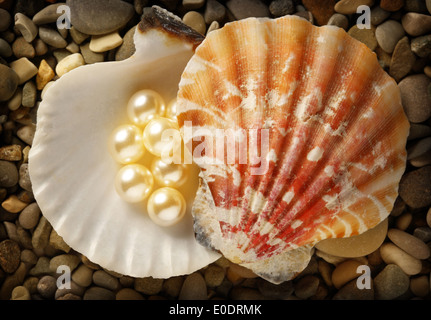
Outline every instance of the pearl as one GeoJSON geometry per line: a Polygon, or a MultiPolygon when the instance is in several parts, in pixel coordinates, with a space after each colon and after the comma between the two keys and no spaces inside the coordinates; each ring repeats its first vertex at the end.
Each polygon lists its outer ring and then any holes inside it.
{"type": "Polygon", "coordinates": [[[180,192],[175,189],[168,187],[164,187],[154,191],[151,195],[148,201],[147,205],[147,209],[149,216],[156,224],[164,227],[173,225],[180,221],[184,217],[186,209],[186,202],[183,196],[180,192]]]}
{"type": "Polygon", "coordinates": [[[144,144],[147,150],[153,154],[159,157],[167,157],[179,148],[181,153],[181,137],[176,123],[171,120],[166,118],[158,117],[150,121],[145,128],[143,134],[143,138],[144,144]]]}
{"type": "Polygon", "coordinates": [[[150,193],[152,189],[154,184],[154,180],[152,175],[149,169],[142,165],[136,164],[130,164],[121,168],[117,174],[115,180],[115,187],[119,195],[123,200],[127,202],[134,203],[140,202],[146,199],[150,193]]]}
{"type": "Polygon", "coordinates": [[[142,130],[134,125],[122,125],[114,130],[109,139],[109,150],[113,158],[118,162],[122,164],[127,164],[138,161],[143,155],[145,151],[142,134],[142,130]]]}
{"type": "Polygon", "coordinates": [[[168,164],[159,158],[155,158],[152,163],[151,170],[155,179],[160,185],[168,187],[179,187],[183,185],[186,181],[188,176],[188,170],[186,165],[182,164],[178,164],[172,163],[168,164]]]}
{"type": "Polygon", "coordinates": [[[130,119],[133,123],[139,126],[144,126],[152,119],[158,115],[163,117],[165,113],[165,104],[162,97],[157,92],[148,89],[144,89],[137,92],[132,96],[127,105],[127,112],[130,119]]]}
{"type": "Polygon", "coordinates": [[[167,106],[165,115],[166,117],[171,119],[175,121],[177,121],[176,113],[177,109],[177,100],[175,99],[173,99],[167,106]]]}

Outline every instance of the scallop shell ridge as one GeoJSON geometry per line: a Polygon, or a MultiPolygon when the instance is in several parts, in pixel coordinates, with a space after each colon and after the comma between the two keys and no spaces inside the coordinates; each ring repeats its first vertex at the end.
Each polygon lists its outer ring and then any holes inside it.
{"type": "Polygon", "coordinates": [[[279,282],[290,279],[307,265],[314,245],[323,239],[347,237],[362,233],[375,226],[389,215],[398,193],[398,184],[405,167],[406,154],[405,147],[409,126],[401,105],[400,95],[395,81],[382,70],[374,54],[366,46],[347,35],[344,30],[334,27],[316,27],[298,17],[289,16],[276,19],[261,19],[251,18],[227,24],[223,28],[210,33],[198,48],[183,73],[179,87],[177,115],[184,139],[201,167],[201,186],[194,204],[195,232],[202,243],[219,251],[232,261],[246,266],[272,282],[279,282]],[[211,148],[220,134],[225,135],[224,146],[225,154],[219,154],[211,148]],[[228,140],[235,142],[235,162],[228,162],[228,140]],[[240,146],[248,146],[245,163],[241,161],[240,146]],[[202,147],[202,141],[212,141],[208,148],[202,147]]]}

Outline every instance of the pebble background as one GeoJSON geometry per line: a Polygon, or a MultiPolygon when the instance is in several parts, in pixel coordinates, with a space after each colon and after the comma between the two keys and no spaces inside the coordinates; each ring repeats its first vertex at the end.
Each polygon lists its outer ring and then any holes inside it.
{"type": "Polygon", "coordinates": [[[389,300],[430,299],[431,196],[431,1],[417,0],[302,0],[163,0],[157,1],[139,0],[121,1],[117,0],[67,1],[72,13],[72,28],[68,30],[57,30],[55,22],[59,16],[56,11],[64,2],[52,0],[0,0],[0,296],[1,300],[29,300],[154,299],[374,299],[389,300]],[[405,111],[411,123],[411,130],[408,143],[408,166],[400,184],[399,197],[389,218],[389,229],[383,244],[372,253],[360,258],[342,258],[317,250],[307,268],[293,280],[274,285],[258,277],[251,272],[222,258],[209,266],[192,274],[168,279],[136,278],[122,275],[102,268],[68,247],[43,216],[32,194],[32,188],[28,173],[28,156],[36,126],[36,111],[45,91],[58,77],[79,66],[103,61],[124,60],[134,53],[133,33],[145,6],[159,5],[175,13],[188,25],[203,34],[223,26],[225,22],[251,17],[277,17],[289,14],[299,15],[317,25],[331,24],[343,28],[353,37],[364,43],[376,53],[381,65],[399,84],[405,111]],[[356,268],[364,263],[371,268],[372,289],[359,290],[356,285],[356,268]],[[65,264],[73,271],[71,289],[57,289],[56,268],[65,264]],[[359,29],[356,25],[357,18],[356,9],[360,5],[371,6],[371,29],[359,29]]]}

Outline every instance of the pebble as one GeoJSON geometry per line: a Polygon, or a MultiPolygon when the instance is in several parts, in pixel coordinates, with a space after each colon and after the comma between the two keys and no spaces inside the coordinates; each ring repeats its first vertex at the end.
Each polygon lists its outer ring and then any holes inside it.
{"type": "Polygon", "coordinates": [[[41,249],[45,248],[48,244],[49,242],[49,238],[52,227],[48,221],[44,216],[41,216],[39,220],[38,224],[35,230],[34,231],[32,238],[32,244],[35,249],[41,249]]]}
{"type": "Polygon", "coordinates": [[[85,64],[85,62],[83,57],[80,53],[76,53],[68,56],[61,60],[57,65],[55,70],[57,75],[60,77],[67,73],[68,72],[76,68],[85,64]]]}
{"type": "Polygon", "coordinates": [[[5,101],[11,98],[14,94],[17,88],[20,81],[19,82],[19,77],[15,71],[7,66],[0,64],[0,101],[5,101]]]}
{"type": "Polygon", "coordinates": [[[375,227],[359,235],[346,238],[334,239],[326,239],[316,244],[316,248],[325,253],[335,256],[349,258],[364,256],[378,249],[386,237],[388,225],[387,218],[375,227]]]}
{"type": "Polygon", "coordinates": [[[205,0],[182,0],[182,5],[184,9],[188,10],[192,10],[199,9],[204,6],[205,2],[205,0]]]}
{"type": "Polygon", "coordinates": [[[385,10],[390,12],[394,12],[399,10],[404,6],[405,0],[381,0],[380,3],[380,7],[385,10]]]}
{"type": "Polygon", "coordinates": [[[48,51],[48,46],[40,39],[38,38],[34,40],[33,44],[35,51],[36,56],[41,56],[45,55],[48,51]]]}
{"type": "Polygon", "coordinates": [[[402,26],[398,21],[394,20],[388,20],[379,25],[376,29],[376,38],[379,45],[384,51],[390,54],[394,51],[395,47],[398,42],[405,34],[405,32],[402,26]]]}
{"type": "Polygon", "coordinates": [[[211,32],[220,28],[220,24],[217,21],[213,21],[208,28],[207,31],[206,35],[207,35],[211,32]]]}
{"type": "Polygon", "coordinates": [[[413,234],[413,236],[421,240],[425,243],[427,243],[431,241],[431,228],[427,226],[423,226],[425,227],[419,227],[414,229],[413,234]]]}
{"type": "MultiPolygon", "coordinates": [[[[34,137],[36,128],[35,125],[26,125],[17,130],[17,136],[23,141],[29,145],[33,145],[32,144],[34,137]]],[[[30,189],[27,191],[31,191],[30,189]]]]}
{"type": "Polygon", "coordinates": [[[411,49],[409,38],[406,36],[399,40],[393,52],[392,56],[389,70],[389,74],[398,82],[403,78],[410,72],[413,67],[415,62],[416,62],[416,58],[414,54],[411,49]]]}
{"type": "Polygon", "coordinates": [[[58,300],[81,300],[83,299],[79,296],[71,293],[67,293],[55,299],[58,300]]]}
{"type": "Polygon", "coordinates": [[[37,203],[33,202],[23,209],[19,216],[19,222],[22,227],[29,230],[35,228],[37,225],[39,221],[41,215],[41,211],[37,203]]]}
{"type": "Polygon", "coordinates": [[[307,299],[311,297],[316,294],[318,286],[319,286],[319,279],[315,276],[311,275],[307,275],[299,280],[294,286],[294,290],[296,297],[300,298],[301,299],[307,299]]]}
{"type": "Polygon", "coordinates": [[[407,253],[415,258],[423,260],[428,258],[430,255],[430,250],[428,246],[424,242],[418,238],[404,231],[392,228],[388,232],[388,238],[396,245],[407,253]]]}
{"type": "Polygon", "coordinates": [[[37,277],[52,273],[49,267],[49,261],[50,261],[48,257],[43,256],[38,258],[36,265],[33,268],[29,270],[29,275],[31,276],[35,276],[37,277]]]}
{"type": "Polygon", "coordinates": [[[415,54],[421,58],[425,58],[431,54],[431,35],[423,35],[425,36],[420,36],[413,39],[412,38],[411,45],[411,49],[415,54]]]}
{"type": "Polygon", "coordinates": [[[18,76],[18,84],[20,85],[24,83],[29,80],[37,74],[38,70],[38,68],[27,58],[23,57],[10,63],[10,67],[15,71],[18,76]]]}
{"type": "Polygon", "coordinates": [[[90,43],[88,42],[80,46],[80,52],[84,59],[86,65],[87,64],[91,64],[104,61],[105,55],[104,53],[97,53],[90,50],[90,43]]]}
{"type": "Polygon", "coordinates": [[[398,85],[400,90],[403,107],[406,114],[410,122],[415,123],[420,123],[425,121],[431,117],[431,97],[428,92],[428,88],[431,83],[431,79],[423,74],[417,74],[408,76],[401,81],[398,85]]]}
{"type": "Polygon", "coordinates": [[[49,275],[45,276],[43,276],[39,281],[37,285],[37,288],[38,292],[43,298],[50,299],[54,298],[55,293],[57,289],[57,285],[56,280],[55,278],[49,275]]]}
{"type": "Polygon", "coordinates": [[[39,35],[40,39],[48,45],[49,45],[55,48],[65,48],[68,44],[66,40],[63,38],[59,32],[53,29],[46,27],[43,26],[39,27],[39,35]]]}
{"type": "Polygon", "coordinates": [[[162,290],[163,286],[163,279],[157,279],[150,277],[146,277],[142,278],[135,278],[134,289],[137,291],[147,295],[156,295],[162,290]]]}
{"type": "Polygon", "coordinates": [[[409,277],[405,274],[401,268],[394,264],[388,264],[374,279],[375,298],[379,300],[391,300],[396,298],[402,295],[408,290],[410,281],[409,282],[409,277]]]}
{"type": "Polygon", "coordinates": [[[225,3],[227,7],[236,19],[239,20],[244,19],[250,17],[269,17],[270,15],[269,9],[262,1],[258,0],[229,0],[225,3]]]}
{"type": "Polygon", "coordinates": [[[210,265],[205,270],[204,275],[205,281],[208,287],[216,287],[220,285],[223,281],[225,276],[225,270],[222,268],[218,266],[214,265],[210,265]]]}
{"type": "Polygon", "coordinates": [[[55,76],[55,72],[47,62],[45,59],[42,59],[39,66],[38,72],[36,76],[36,82],[37,90],[43,90],[47,83],[51,81],[55,76]]]}
{"type": "Polygon", "coordinates": [[[56,4],[48,5],[33,16],[32,20],[36,25],[40,25],[53,23],[57,21],[57,19],[63,14],[61,13],[57,13],[57,11],[58,7],[64,5],[64,3],[60,3],[56,4]]]}
{"type": "Polygon", "coordinates": [[[199,272],[194,272],[186,277],[182,286],[178,299],[181,300],[208,300],[207,289],[206,284],[204,279],[199,272]]]}
{"type": "Polygon", "coordinates": [[[233,287],[229,294],[230,299],[235,300],[242,300],[240,301],[249,300],[263,300],[264,298],[263,296],[258,290],[251,288],[236,286],[234,287],[233,287]]]}
{"type": "Polygon", "coordinates": [[[16,13],[15,18],[15,27],[22,35],[26,41],[30,43],[31,42],[35,39],[38,33],[38,29],[37,27],[32,20],[25,15],[21,13],[16,13]]]}
{"type": "Polygon", "coordinates": [[[90,35],[101,35],[113,32],[125,26],[132,17],[135,11],[133,5],[123,1],[113,0],[94,0],[90,2],[83,0],[67,0],[66,3],[70,8],[71,16],[71,25],[82,33],[90,35]]]}
{"type": "Polygon", "coordinates": [[[130,288],[121,288],[116,294],[115,299],[118,300],[145,300],[145,299],[142,294],[130,288]]]}
{"type": "Polygon", "coordinates": [[[387,264],[395,264],[401,268],[406,275],[415,275],[419,273],[422,268],[422,264],[420,260],[413,257],[395,245],[391,243],[384,243],[380,248],[380,253],[383,260],[387,264]]]}
{"type": "Polygon", "coordinates": [[[54,229],[52,229],[49,239],[49,245],[56,249],[60,250],[66,253],[68,253],[70,250],[71,249],[63,239],[54,229]]]}
{"type": "Polygon", "coordinates": [[[92,274],[94,284],[101,287],[108,289],[112,291],[116,291],[120,288],[120,284],[118,279],[109,274],[103,270],[97,270],[92,274]]]}
{"type": "Polygon", "coordinates": [[[0,32],[6,31],[9,27],[10,25],[12,20],[11,16],[7,10],[0,8],[0,32]]]}
{"type": "Polygon", "coordinates": [[[348,19],[345,15],[337,13],[334,13],[328,21],[327,24],[337,26],[345,30],[347,30],[349,23],[348,19]]]}
{"type": "Polygon", "coordinates": [[[426,6],[429,13],[431,13],[431,0],[426,0],[426,6]]]}
{"type": "Polygon", "coordinates": [[[375,0],[341,0],[335,4],[334,8],[336,12],[344,14],[353,14],[357,13],[357,8],[362,5],[365,5],[371,7],[374,1],[375,0]]]}
{"type": "Polygon", "coordinates": [[[204,18],[199,12],[193,11],[189,11],[184,15],[183,19],[183,23],[190,27],[201,34],[205,35],[206,30],[206,26],[204,18]]]}
{"type": "Polygon", "coordinates": [[[349,29],[348,34],[352,37],[365,44],[370,50],[374,51],[378,45],[376,37],[373,29],[369,29],[365,28],[366,29],[361,29],[356,25],[353,26],[353,27],[349,29]]]}
{"type": "Polygon", "coordinates": [[[184,278],[180,276],[177,276],[166,279],[163,284],[163,292],[168,296],[174,298],[178,297],[179,294],[181,290],[184,280],[184,278]]]}
{"type": "Polygon", "coordinates": [[[370,21],[372,25],[377,26],[384,22],[391,14],[390,12],[384,10],[380,7],[379,6],[375,6],[375,7],[371,9],[371,19],[370,21]]]}
{"type": "Polygon", "coordinates": [[[313,16],[318,25],[326,25],[328,21],[335,12],[334,10],[334,6],[336,2],[335,0],[303,0],[302,2],[304,6],[308,11],[312,13],[313,16]]]}
{"type": "Polygon", "coordinates": [[[83,297],[83,300],[115,300],[115,293],[105,288],[104,288],[93,286],[86,290],[83,297]]]}
{"type": "Polygon", "coordinates": [[[412,214],[408,213],[405,213],[403,214],[397,218],[396,223],[396,227],[400,230],[406,230],[409,226],[412,221],[412,214]]]}
{"type": "Polygon", "coordinates": [[[22,211],[28,204],[20,200],[19,199],[15,194],[12,195],[7,198],[7,199],[2,202],[2,208],[11,213],[18,213],[22,211]]]}
{"type": "Polygon", "coordinates": [[[333,297],[333,300],[373,300],[375,295],[373,286],[372,285],[370,289],[359,289],[357,285],[357,281],[356,280],[352,280],[346,284],[335,293],[333,297]]]}
{"type": "Polygon", "coordinates": [[[420,36],[429,33],[431,30],[431,16],[423,14],[412,12],[408,12],[403,16],[401,21],[403,27],[408,34],[414,37],[420,36]]]}
{"type": "Polygon", "coordinates": [[[426,274],[418,277],[412,277],[410,280],[410,289],[411,291],[415,296],[424,298],[428,296],[430,292],[430,285],[429,278],[426,274]]]}
{"type": "Polygon", "coordinates": [[[71,282],[70,280],[70,288],[65,287],[59,288],[56,290],[55,295],[55,299],[58,299],[65,296],[65,295],[72,294],[79,297],[83,296],[84,293],[86,289],[85,287],[80,286],[77,284],[72,280],[71,282]]]}
{"type": "Polygon", "coordinates": [[[31,298],[29,290],[24,286],[16,286],[12,291],[11,296],[11,300],[31,300],[31,298]]]}
{"type": "Polygon", "coordinates": [[[208,0],[205,8],[204,15],[204,19],[206,23],[207,24],[211,24],[211,22],[216,21],[220,23],[223,21],[226,15],[226,8],[219,2],[215,0],[208,0]]]}
{"type": "Polygon", "coordinates": [[[118,47],[123,43],[123,40],[117,31],[109,34],[97,36],[92,36],[90,43],[90,50],[97,53],[104,52],[114,49],[118,47]]]}
{"type": "Polygon", "coordinates": [[[427,207],[431,205],[431,188],[429,187],[431,184],[431,166],[427,166],[405,173],[400,182],[399,189],[399,193],[401,197],[405,202],[409,206],[413,208],[420,208],[427,207]]]}
{"type": "MultiPolygon", "coordinates": [[[[132,56],[135,52],[134,35],[136,30],[136,26],[132,28],[124,35],[122,44],[121,45],[118,49],[115,56],[115,60],[118,61],[124,60],[132,56]]],[[[83,53],[84,58],[87,64],[89,63],[83,53]]],[[[103,60],[103,55],[102,58],[103,60]]]]}
{"type": "Polygon", "coordinates": [[[426,218],[427,223],[430,228],[431,228],[431,208],[430,208],[427,213],[426,218]]]}
{"type": "Polygon", "coordinates": [[[0,266],[4,272],[9,273],[14,273],[17,269],[20,263],[21,250],[18,244],[14,241],[8,239],[0,242],[0,266]]]}
{"type": "Polygon", "coordinates": [[[35,106],[37,95],[37,90],[36,85],[33,81],[29,81],[24,84],[22,92],[22,106],[25,107],[30,108],[35,106]]]}
{"type": "Polygon", "coordinates": [[[72,26],[70,30],[70,34],[74,42],[79,45],[85,41],[86,39],[90,37],[90,35],[85,34],[81,32],[74,27],[72,26]]]}
{"type": "Polygon", "coordinates": [[[31,43],[28,43],[23,37],[19,37],[13,42],[12,47],[12,51],[16,58],[23,58],[21,57],[31,58],[35,57],[36,53],[34,48],[31,43]]]}
{"type": "Polygon", "coordinates": [[[354,260],[347,260],[336,266],[336,267],[332,274],[332,282],[335,287],[335,288],[339,289],[343,286],[348,282],[356,278],[361,274],[357,272],[357,268],[362,264],[358,261],[354,260]]]}
{"type": "Polygon", "coordinates": [[[0,38],[0,56],[6,58],[11,57],[13,53],[13,51],[11,47],[8,42],[3,39],[0,38]]]}
{"type": "Polygon", "coordinates": [[[76,255],[72,254],[62,254],[54,257],[50,260],[49,267],[52,272],[56,272],[58,267],[62,265],[68,266],[72,272],[76,268],[80,262],[80,258],[76,255]]]}
{"type": "Polygon", "coordinates": [[[14,144],[16,145],[12,145],[0,147],[0,160],[13,161],[20,161],[22,158],[22,150],[21,152],[22,147],[20,145],[14,144]]]}
{"type": "Polygon", "coordinates": [[[289,298],[293,294],[294,290],[293,286],[292,281],[286,281],[282,283],[278,284],[273,284],[261,278],[257,279],[257,287],[259,291],[265,298],[274,300],[285,299],[289,298]]]}
{"type": "Polygon", "coordinates": [[[431,137],[427,137],[427,138],[420,139],[416,141],[408,146],[407,151],[408,154],[407,159],[410,160],[416,158],[425,154],[429,151],[431,150],[431,137]]]}

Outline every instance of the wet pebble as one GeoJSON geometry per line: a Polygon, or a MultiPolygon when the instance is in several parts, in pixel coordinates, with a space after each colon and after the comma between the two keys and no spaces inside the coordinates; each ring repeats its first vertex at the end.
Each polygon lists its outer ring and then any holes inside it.
{"type": "Polygon", "coordinates": [[[199,272],[194,272],[186,277],[182,286],[178,299],[181,300],[208,300],[207,289],[206,284],[204,279],[199,272]]]}
{"type": "Polygon", "coordinates": [[[388,20],[377,26],[375,34],[378,43],[381,48],[386,52],[390,54],[394,51],[395,47],[398,42],[405,34],[405,32],[402,26],[398,21],[394,20],[388,20]]]}
{"type": "Polygon", "coordinates": [[[431,83],[431,79],[423,74],[418,74],[416,75],[412,75],[405,78],[398,84],[400,91],[404,110],[409,120],[414,123],[420,123],[426,121],[431,115],[431,97],[428,91],[428,87],[431,83]]]}
{"type": "Polygon", "coordinates": [[[431,166],[427,166],[405,173],[400,182],[399,189],[399,193],[401,197],[405,202],[409,206],[413,208],[419,208],[426,207],[431,205],[431,188],[429,187],[431,184],[431,166]]]}
{"type": "Polygon", "coordinates": [[[123,1],[113,0],[94,0],[90,2],[83,0],[67,0],[66,3],[70,8],[71,14],[71,23],[76,29],[85,34],[92,35],[100,35],[109,33],[124,27],[132,17],[135,11],[133,5],[123,1]]]}
{"type": "Polygon", "coordinates": [[[431,16],[429,15],[421,14],[413,12],[408,12],[403,16],[401,21],[404,29],[411,36],[415,37],[423,35],[429,33],[431,30],[431,16]]]}
{"type": "Polygon", "coordinates": [[[40,209],[37,203],[33,202],[23,209],[19,216],[19,222],[22,227],[26,229],[32,229],[37,226],[41,213],[40,209]]]}
{"type": "Polygon", "coordinates": [[[401,249],[397,246],[391,243],[384,243],[380,248],[380,253],[383,260],[387,264],[395,264],[400,267],[405,274],[410,275],[415,275],[419,273],[422,268],[422,264],[420,260],[413,257],[401,249]]]}
{"type": "Polygon", "coordinates": [[[57,289],[57,283],[56,279],[52,276],[46,275],[48,276],[43,276],[39,281],[37,285],[37,289],[39,294],[43,297],[47,299],[50,299],[54,298],[55,293],[57,289]]]}
{"type": "MultiPolygon", "coordinates": [[[[17,130],[17,136],[23,141],[29,145],[32,145],[35,133],[36,128],[35,125],[31,124],[32,125],[27,125],[22,127],[17,130]]],[[[25,182],[25,188],[23,187],[26,190],[31,191],[30,186],[29,188],[30,181],[29,177],[25,182]]],[[[25,165],[24,167],[26,170],[28,166],[26,163],[26,167],[25,165]]],[[[24,97],[24,91],[23,93],[23,99],[24,97]]],[[[28,172],[27,175],[28,177],[28,172]]]]}
{"type": "Polygon", "coordinates": [[[227,8],[229,9],[237,20],[244,19],[250,17],[269,17],[270,15],[269,9],[262,1],[258,0],[228,0],[226,3],[227,8]]]}
{"type": "Polygon", "coordinates": [[[405,274],[401,268],[394,264],[388,264],[374,279],[375,298],[379,300],[391,300],[396,298],[400,296],[408,290],[410,282],[409,277],[405,274]]]}
{"type": "Polygon", "coordinates": [[[11,187],[17,184],[18,182],[19,176],[18,171],[16,165],[10,162],[0,160],[0,187],[7,187],[5,188],[11,187]]]}
{"type": "Polygon", "coordinates": [[[388,237],[393,243],[413,257],[417,259],[427,259],[430,255],[430,251],[427,245],[423,241],[416,237],[406,232],[393,228],[388,231],[388,237]]]}
{"type": "Polygon", "coordinates": [[[15,71],[7,66],[0,64],[0,101],[5,101],[11,98],[14,94],[18,86],[19,82],[19,77],[15,71]]]}
{"type": "Polygon", "coordinates": [[[18,267],[20,263],[21,250],[20,249],[19,244],[12,240],[8,239],[0,242],[0,267],[7,273],[11,273],[15,272],[18,267]]]}
{"type": "Polygon", "coordinates": [[[307,275],[299,280],[294,286],[294,290],[295,296],[301,299],[307,299],[311,297],[315,294],[316,294],[318,286],[319,286],[319,279],[315,276],[311,275],[307,275]]]}
{"type": "Polygon", "coordinates": [[[406,230],[409,226],[412,221],[412,214],[408,213],[405,213],[403,214],[397,218],[396,223],[396,227],[400,230],[406,230]]]}

